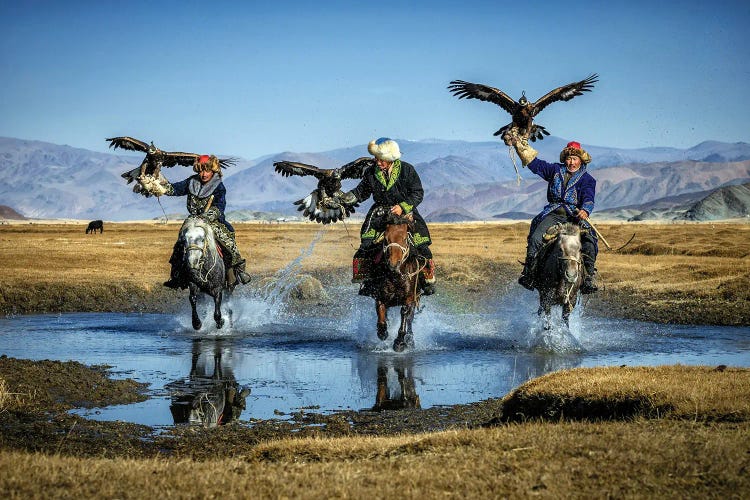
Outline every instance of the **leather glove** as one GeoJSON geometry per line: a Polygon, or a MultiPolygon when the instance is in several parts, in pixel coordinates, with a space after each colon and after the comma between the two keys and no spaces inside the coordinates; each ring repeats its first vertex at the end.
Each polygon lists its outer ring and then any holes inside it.
{"type": "MultiPolygon", "coordinates": [[[[150,176],[152,175],[144,175],[138,178],[138,182],[141,187],[140,193],[146,196],[152,195],[159,196],[169,193],[172,187],[168,180],[167,180],[160,171],[158,177],[150,176]]],[[[134,189],[134,191],[139,192],[134,189]]]]}
{"type": "Polygon", "coordinates": [[[359,202],[356,196],[353,192],[354,191],[350,191],[345,193],[341,193],[338,197],[338,201],[342,204],[347,205],[353,205],[359,202]]]}

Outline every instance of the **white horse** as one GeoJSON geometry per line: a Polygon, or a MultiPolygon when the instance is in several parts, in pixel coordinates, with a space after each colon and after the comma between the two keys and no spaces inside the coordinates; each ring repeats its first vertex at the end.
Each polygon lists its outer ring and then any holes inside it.
{"type": "Polygon", "coordinates": [[[189,298],[192,310],[192,325],[195,330],[199,330],[202,324],[196,309],[198,297],[201,292],[214,298],[214,318],[217,328],[222,328],[224,324],[221,311],[222,300],[226,286],[226,268],[222,257],[217,246],[213,231],[208,223],[199,216],[190,216],[185,221],[179,233],[179,237],[183,250],[182,270],[189,279],[189,298]]]}

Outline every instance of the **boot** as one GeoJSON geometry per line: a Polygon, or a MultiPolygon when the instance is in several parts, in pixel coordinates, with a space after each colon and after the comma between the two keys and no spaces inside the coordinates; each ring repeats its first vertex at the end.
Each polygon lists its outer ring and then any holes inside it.
{"type": "Polygon", "coordinates": [[[373,296],[375,292],[374,282],[370,279],[365,279],[361,284],[358,294],[362,296],[373,296]]]}
{"type": "Polygon", "coordinates": [[[235,275],[235,279],[234,283],[240,282],[242,284],[248,284],[251,280],[251,276],[246,273],[245,269],[246,261],[243,259],[234,265],[231,269],[235,275]]]}
{"type": "Polygon", "coordinates": [[[598,287],[595,282],[596,270],[594,266],[594,262],[590,258],[590,257],[584,254],[585,272],[585,277],[580,289],[581,294],[590,294],[594,293],[598,291],[598,287]]]}
{"type": "Polygon", "coordinates": [[[170,279],[163,283],[163,286],[168,287],[174,289],[183,289],[187,288],[187,282],[182,276],[178,265],[172,264],[172,267],[170,275],[170,279]]]}
{"type": "Polygon", "coordinates": [[[435,293],[435,284],[436,280],[435,275],[435,265],[433,259],[428,259],[426,264],[421,273],[421,281],[422,295],[427,296],[431,295],[435,293]]]}
{"type": "Polygon", "coordinates": [[[522,286],[528,290],[533,291],[535,288],[534,280],[533,276],[534,272],[533,267],[533,260],[527,258],[526,262],[524,265],[521,275],[518,279],[518,283],[522,286]]]}
{"type": "Polygon", "coordinates": [[[179,243],[174,246],[172,255],[169,261],[171,265],[170,279],[163,283],[163,286],[175,289],[184,289],[188,287],[187,280],[182,276],[181,269],[181,260],[182,248],[179,243]]]}
{"type": "Polygon", "coordinates": [[[364,283],[368,277],[369,273],[370,264],[369,259],[357,257],[354,257],[352,264],[353,276],[351,282],[354,283],[364,283]]]}

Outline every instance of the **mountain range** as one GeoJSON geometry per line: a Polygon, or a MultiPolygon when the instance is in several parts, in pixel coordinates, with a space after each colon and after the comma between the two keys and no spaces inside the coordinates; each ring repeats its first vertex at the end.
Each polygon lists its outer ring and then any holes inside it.
{"type": "MultiPolygon", "coordinates": [[[[57,218],[100,219],[117,221],[158,218],[163,214],[185,213],[185,199],[168,197],[146,199],[130,190],[119,174],[139,165],[143,154],[106,153],[30,140],[0,137],[0,157],[3,163],[4,182],[0,187],[0,203],[29,218],[57,218]]],[[[750,183],[750,145],[744,142],[734,143],[707,141],[687,149],[659,147],[624,149],[595,146],[587,147],[594,160],[589,168],[597,180],[597,213],[623,219],[637,217],[651,210],[657,218],[680,216],[692,209],[691,218],[709,218],[718,210],[726,215],[737,212],[720,206],[723,200],[741,208],[746,195],[742,190],[719,196],[699,210],[692,207],[718,189],[750,183]],[[682,206],[680,213],[669,213],[669,209],[682,206]]],[[[403,160],[412,163],[420,174],[426,194],[419,211],[429,220],[437,221],[509,218],[527,218],[539,211],[546,201],[546,182],[532,174],[515,159],[523,180],[517,182],[509,149],[500,142],[477,142],[434,140],[413,141],[396,139],[401,147],[403,160]]],[[[269,212],[281,218],[297,215],[293,201],[303,197],[316,187],[316,179],[309,177],[284,177],[274,172],[272,163],[279,160],[301,161],[325,168],[333,168],[367,154],[365,144],[322,152],[283,152],[252,159],[240,159],[235,166],[224,171],[224,182],[228,191],[228,217],[246,218],[269,212]]],[[[553,135],[533,144],[542,159],[556,161],[565,141],[553,135]]],[[[193,174],[190,168],[174,167],[163,172],[173,182],[193,174]]],[[[344,180],[344,190],[354,188],[356,180],[344,180]]]]}

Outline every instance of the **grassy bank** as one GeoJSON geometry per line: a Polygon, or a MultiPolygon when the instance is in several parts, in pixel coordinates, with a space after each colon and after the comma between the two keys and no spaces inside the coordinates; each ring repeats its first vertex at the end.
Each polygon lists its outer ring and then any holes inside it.
{"type": "MultiPolygon", "coordinates": [[[[0,420],[5,431],[0,438],[0,491],[5,497],[140,498],[166,495],[181,498],[274,498],[285,497],[324,498],[461,497],[602,497],[733,498],[750,489],[750,370],[697,367],[615,368],[578,369],[554,373],[526,383],[501,401],[494,418],[453,423],[438,433],[376,437],[357,434],[356,428],[338,435],[327,425],[317,425],[314,436],[304,437],[293,431],[286,437],[257,440],[253,430],[238,425],[215,429],[193,429],[178,436],[138,437],[139,428],[89,423],[83,419],[67,420],[54,432],[32,436],[25,446],[10,439],[8,430],[25,426],[25,433],[39,433],[59,417],[48,418],[66,405],[59,398],[29,397],[57,390],[55,376],[38,386],[17,386],[16,380],[37,380],[23,373],[36,369],[25,362],[6,359],[0,362],[0,374],[12,371],[21,375],[0,383],[0,420]],[[130,447],[114,454],[121,441],[130,439],[142,443],[137,453],[130,447]],[[621,410],[628,401],[641,401],[625,415],[621,410]],[[75,452],[77,443],[89,443],[89,453],[75,452]],[[596,415],[573,411],[582,408],[598,408],[596,415]]],[[[69,374],[83,369],[69,366],[59,372],[69,374]]],[[[100,377],[100,370],[92,370],[92,376],[100,377]]],[[[86,378],[85,369],[76,376],[86,378]]]]}

